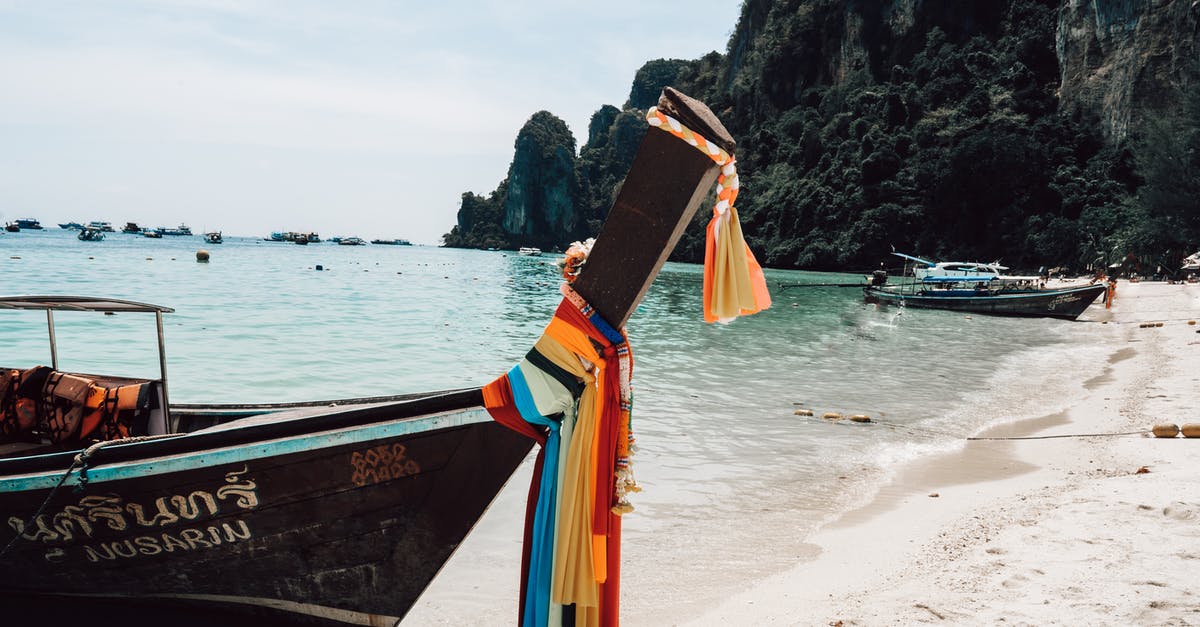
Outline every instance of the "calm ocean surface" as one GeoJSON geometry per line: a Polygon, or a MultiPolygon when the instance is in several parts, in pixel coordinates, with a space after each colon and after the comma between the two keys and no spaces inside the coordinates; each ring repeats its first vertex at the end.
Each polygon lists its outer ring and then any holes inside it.
{"type": "MultiPolygon", "coordinates": [[[[636,511],[626,518],[624,586],[627,591],[623,615],[637,617],[639,606],[685,604],[728,589],[735,582],[785,568],[803,554],[803,538],[839,511],[865,501],[901,461],[962,446],[962,438],[996,423],[1052,414],[1103,369],[1116,333],[1109,326],[1049,320],[965,316],[949,312],[876,308],[850,288],[778,288],[779,283],[858,281],[862,277],[796,271],[767,271],[774,307],[726,326],[703,324],[700,309],[701,268],[669,263],[628,326],[634,349],[634,428],[640,449],[633,462],[646,491],[634,496],[636,511]],[[889,425],[830,424],[792,414],[799,406],[825,413],[866,414],[889,425]],[[646,597],[633,591],[671,581],[674,598],[646,597]]],[[[82,242],[58,229],[0,235],[0,295],[75,294],[137,300],[175,308],[164,317],[171,399],[176,402],[319,400],[479,386],[504,372],[529,349],[559,302],[553,257],[419,247],[298,245],[238,237],[206,245],[200,237],[165,237],[159,240],[111,232],[103,242],[82,242]],[[212,262],[195,262],[195,251],[211,250],[212,262]]],[[[447,623],[489,621],[498,604],[515,612],[514,556],[519,570],[519,505],[506,505],[481,523],[484,540],[468,543],[449,567],[475,573],[466,588],[448,588],[442,581],[430,588],[447,623]],[[486,528],[488,518],[513,519],[494,533],[486,528]]],[[[61,369],[157,377],[157,358],[153,315],[55,313],[61,369]]],[[[0,366],[25,367],[50,361],[44,313],[0,311],[0,366]]]]}

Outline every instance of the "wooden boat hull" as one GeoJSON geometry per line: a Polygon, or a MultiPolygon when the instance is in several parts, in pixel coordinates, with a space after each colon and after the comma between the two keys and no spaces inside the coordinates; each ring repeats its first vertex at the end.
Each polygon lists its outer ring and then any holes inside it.
{"type": "Polygon", "coordinates": [[[982,296],[932,295],[920,292],[909,294],[893,288],[869,286],[863,289],[867,302],[995,315],[1035,317],[1050,317],[1074,320],[1107,290],[1102,283],[1075,288],[982,296]]]}
{"type": "Polygon", "coordinates": [[[435,399],[297,415],[275,414],[257,424],[207,430],[175,438],[117,445],[100,450],[82,488],[78,471],[55,491],[74,453],[0,460],[0,512],[5,518],[0,542],[7,545],[20,530],[22,538],[1,558],[0,589],[6,594],[88,595],[146,602],[170,599],[175,612],[189,606],[318,624],[393,624],[405,614],[531,449],[531,441],[495,423],[480,406],[425,413],[435,399]]]}

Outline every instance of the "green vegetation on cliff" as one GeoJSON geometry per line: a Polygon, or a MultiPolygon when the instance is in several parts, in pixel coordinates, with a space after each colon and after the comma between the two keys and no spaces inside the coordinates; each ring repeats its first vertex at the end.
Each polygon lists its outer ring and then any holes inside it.
{"type": "MultiPolygon", "coordinates": [[[[1058,2],[1026,0],[891,2],[886,7],[835,0],[747,0],[725,54],[712,53],[698,60],[654,60],[637,72],[624,112],[607,105],[593,116],[588,142],[573,163],[574,235],[594,235],[646,127],[640,116],[667,84],[707,102],[739,141],[737,155],[742,184],[739,208],[748,241],[764,264],[774,267],[825,269],[872,268],[894,248],[937,258],[1003,259],[1010,266],[1068,265],[1077,269],[1119,261],[1131,254],[1167,266],[1200,245],[1200,86],[1197,60],[1183,55],[1171,74],[1157,78],[1156,93],[1167,94],[1153,111],[1115,114],[1081,100],[1062,107],[1063,64],[1098,63],[1099,44],[1063,45],[1064,31],[1079,32],[1078,24],[1064,23],[1058,2]],[[1114,136],[1104,119],[1138,119],[1127,135],[1114,136]],[[1061,51],[1079,48],[1088,58],[1060,60],[1061,51]],[[1192,97],[1181,98],[1181,86],[1191,84],[1192,97]]],[[[446,245],[523,244],[508,225],[479,221],[507,203],[503,185],[487,199],[465,194],[458,230],[470,223],[479,234],[466,241],[447,234],[446,245]]],[[[674,259],[699,261],[707,212],[703,210],[677,249],[674,259]]],[[[1195,50],[1189,40],[1178,49],[1195,50]]]]}

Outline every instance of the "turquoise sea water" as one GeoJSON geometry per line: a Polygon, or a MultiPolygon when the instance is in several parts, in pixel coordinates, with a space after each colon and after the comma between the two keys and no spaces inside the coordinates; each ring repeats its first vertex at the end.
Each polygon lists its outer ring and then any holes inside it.
{"type": "MultiPolygon", "coordinates": [[[[838,512],[868,497],[899,462],[960,446],[963,438],[991,424],[1054,413],[1102,367],[1114,340],[1110,328],[1085,322],[969,316],[948,312],[881,308],[863,303],[860,290],[845,288],[777,288],[777,283],[856,282],[859,276],[767,270],[775,302],[771,310],[727,325],[705,325],[700,314],[700,267],[669,263],[628,325],[634,352],[634,427],[639,445],[634,470],[645,487],[625,525],[625,589],[654,589],[660,580],[672,581],[673,598],[626,592],[626,616],[636,616],[639,606],[683,605],[719,592],[718,581],[750,579],[785,567],[802,554],[805,535],[838,512]],[[852,426],[793,415],[799,406],[821,413],[866,414],[888,425],[852,426]]],[[[308,400],[427,391],[481,385],[508,369],[535,341],[559,300],[557,270],[549,257],[523,257],[510,253],[399,246],[293,245],[239,237],[211,246],[198,237],[151,239],[111,232],[103,242],[79,242],[72,233],[58,230],[0,234],[0,295],[65,294],[124,298],[174,307],[164,319],[170,392],[175,403],[308,400]],[[198,249],[211,251],[209,264],[194,261],[198,249]]],[[[153,315],[60,313],[55,315],[61,369],[154,377],[158,371],[153,315]]],[[[519,522],[473,556],[455,556],[486,582],[439,610],[448,623],[486,621],[487,612],[514,601],[511,541],[520,542],[519,522]]],[[[14,368],[50,362],[44,313],[0,311],[0,365],[14,368]]]]}

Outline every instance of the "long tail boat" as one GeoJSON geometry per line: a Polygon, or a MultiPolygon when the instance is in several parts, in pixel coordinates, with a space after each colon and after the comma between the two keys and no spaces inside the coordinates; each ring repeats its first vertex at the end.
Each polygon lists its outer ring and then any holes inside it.
{"type": "Polygon", "coordinates": [[[1042,276],[1011,276],[1003,273],[1007,268],[998,263],[956,262],[935,262],[893,251],[893,255],[912,261],[913,280],[897,284],[888,284],[888,274],[882,270],[876,271],[863,288],[865,301],[878,304],[906,306],[1005,316],[1046,317],[1075,320],[1099,297],[1107,291],[1106,285],[1096,283],[1046,288],[1042,276]]]}
{"type": "Polygon", "coordinates": [[[1035,317],[1046,317],[1075,320],[1098,298],[1108,290],[1102,283],[1053,289],[990,287],[988,277],[958,277],[931,277],[919,282],[902,285],[864,286],[865,301],[873,303],[1004,316],[1035,317]]]}
{"type": "MultiPolygon", "coordinates": [[[[166,619],[175,624],[269,624],[392,625],[402,619],[531,449],[532,441],[495,422],[485,410],[482,388],[408,396],[270,405],[173,406],[169,403],[161,337],[165,307],[103,298],[0,297],[0,309],[46,310],[53,365],[38,370],[0,370],[0,419],[7,435],[0,453],[0,615],[16,624],[85,618],[139,624],[166,619]],[[152,312],[159,323],[161,378],[134,380],[58,371],[53,334],[53,311],[152,312]],[[63,617],[73,607],[82,614],[63,617]]],[[[639,303],[720,172],[716,162],[685,141],[668,133],[648,132],[573,289],[613,328],[621,328],[639,303]]],[[[667,88],[658,107],[729,152],[734,141],[705,105],[667,88]]]]}

